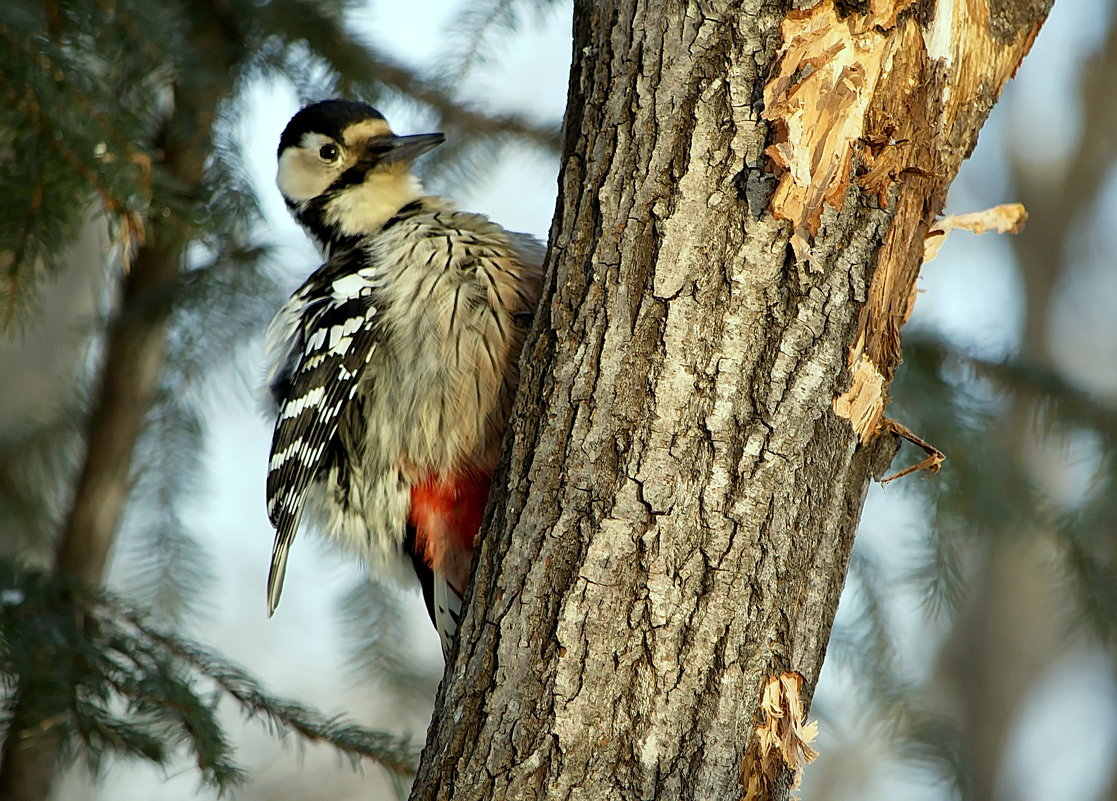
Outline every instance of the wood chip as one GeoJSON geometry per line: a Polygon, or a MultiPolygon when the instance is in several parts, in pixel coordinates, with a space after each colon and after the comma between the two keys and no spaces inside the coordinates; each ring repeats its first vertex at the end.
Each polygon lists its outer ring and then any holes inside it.
{"type": "Polygon", "coordinates": [[[849,420],[861,443],[866,444],[877,432],[886,402],[885,378],[869,358],[862,353],[853,367],[851,385],[847,391],[833,400],[833,411],[839,416],[849,420]]]}
{"type": "Polygon", "coordinates": [[[930,228],[924,242],[923,262],[926,263],[935,258],[950,231],[959,228],[965,229],[979,235],[992,231],[1002,234],[1008,233],[1015,234],[1019,232],[1028,217],[1025,207],[1019,203],[999,205],[982,211],[948,216],[937,220],[930,228]]]}
{"type": "Polygon", "coordinates": [[[743,801],[764,801],[771,798],[773,788],[782,774],[792,773],[791,788],[798,786],[803,766],[817,758],[818,752],[809,745],[818,735],[818,722],[808,722],[800,691],[805,678],[799,672],[786,672],[769,678],[762,695],[761,706],[761,721],[756,730],[756,736],[742,759],[740,780],[743,791],[743,801]]]}

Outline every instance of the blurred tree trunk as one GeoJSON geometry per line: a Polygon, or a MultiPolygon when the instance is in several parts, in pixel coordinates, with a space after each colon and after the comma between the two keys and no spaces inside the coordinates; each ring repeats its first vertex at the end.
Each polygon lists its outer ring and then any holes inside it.
{"type": "MultiPolygon", "coordinates": [[[[177,197],[157,196],[152,203],[169,211],[146,231],[146,241],[124,267],[117,305],[105,336],[91,413],[87,426],[82,464],[67,517],[57,543],[54,568],[81,584],[100,585],[130,486],[133,453],[155,394],[164,363],[167,331],[185,247],[191,235],[196,202],[200,200],[218,104],[229,94],[240,39],[230,37],[237,30],[215,15],[195,27],[190,44],[213,61],[174,87],[174,108],[152,149],[163,154],[159,168],[173,183],[177,197]]],[[[0,801],[45,801],[58,769],[61,739],[57,732],[32,728],[25,719],[23,701],[15,702],[0,757],[0,801]]],[[[49,698],[60,693],[34,685],[33,676],[17,690],[21,698],[49,698]]]]}
{"type": "MultiPolygon", "coordinates": [[[[89,350],[90,337],[97,324],[103,294],[110,277],[103,256],[111,245],[107,223],[91,214],[83,226],[79,237],[67,247],[63,259],[66,266],[60,279],[44,288],[36,317],[17,338],[0,338],[0,372],[9,387],[19,387],[18,391],[0,392],[0,436],[51,425],[61,406],[72,400],[72,385],[89,350]]],[[[46,570],[53,564],[53,548],[58,522],[51,517],[59,511],[40,497],[28,497],[9,486],[3,488],[9,499],[20,495],[18,523],[14,520],[0,541],[0,557],[18,559],[46,570]]],[[[26,471],[26,458],[21,466],[26,471]]]]}
{"type": "MultiPolygon", "coordinates": [[[[121,282],[120,297],[105,341],[95,403],[87,428],[83,464],[68,515],[57,544],[54,567],[61,573],[93,586],[100,584],[130,484],[132,455],[162,370],[170,305],[179,270],[181,242],[161,242],[140,248],[135,260],[121,282]]],[[[5,738],[0,769],[0,800],[5,801],[40,801],[47,798],[56,772],[60,741],[54,732],[29,730],[17,703],[5,738]]],[[[43,697],[31,678],[16,690],[24,697],[43,697]]]]}
{"type": "Polygon", "coordinates": [[[666,798],[723,799],[786,797],[795,767],[808,753],[802,715],[818,677],[868,479],[891,461],[897,429],[882,415],[888,385],[899,362],[899,327],[910,312],[925,236],[982,122],[1038,31],[1048,4],[1024,0],[939,2],[820,3],[802,12],[768,0],[646,7],[634,0],[577,3],[564,161],[544,295],[525,358],[519,406],[511,432],[503,498],[492,505],[472,591],[412,799],[666,798]]]}

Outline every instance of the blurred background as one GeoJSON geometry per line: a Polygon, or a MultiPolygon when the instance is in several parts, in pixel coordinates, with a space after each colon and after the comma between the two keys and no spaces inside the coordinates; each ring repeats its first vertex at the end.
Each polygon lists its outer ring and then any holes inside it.
{"type": "MultiPolygon", "coordinates": [[[[114,284],[134,253],[159,243],[163,227],[178,226],[188,267],[169,316],[164,370],[137,446],[125,511],[106,574],[109,588],[166,627],[222,653],[274,693],[422,743],[443,662],[418,594],[377,585],[312,537],[300,538],[292,554],[282,607],[266,621],[264,587],[272,540],[262,494],[271,427],[261,412],[261,338],[269,317],[319,261],[274,188],[275,149],[282,126],[304,102],[345,94],[373,101],[400,134],[445,130],[449,140],[424,165],[427,188],[545,241],[553,212],[570,46],[570,4],[556,0],[457,0],[188,3],[14,0],[0,12],[0,310],[8,326],[0,351],[0,553],[25,565],[48,565],[82,460],[82,431],[101,358],[111,342],[114,284]],[[161,121],[192,98],[215,97],[202,177],[194,186],[150,170],[152,153],[177,152],[161,121]],[[212,29],[195,24],[199,14],[219,19],[212,29]]],[[[1117,469],[1117,169],[1117,23],[1111,2],[1063,2],[1055,8],[952,188],[947,211],[961,213],[1021,200],[1032,216],[1015,238],[954,232],[924,274],[889,412],[949,456],[941,474],[872,487],[812,715],[820,719],[819,758],[805,773],[802,799],[1117,799],[1117,469]]],[[[393,798],[408,780],[373,764],[355,772],[332,748],[279,738],[227,698],[217,707],[246,780],[233,793],[238,799],[393,798]]],[[[102,759],[95,779],[78,748],[54,795],[58,799],[216,799],[185,750],[156,765],[140,759],[102,759]]],[[[0,611],[21,598],[3,590],[0,611]]]]}

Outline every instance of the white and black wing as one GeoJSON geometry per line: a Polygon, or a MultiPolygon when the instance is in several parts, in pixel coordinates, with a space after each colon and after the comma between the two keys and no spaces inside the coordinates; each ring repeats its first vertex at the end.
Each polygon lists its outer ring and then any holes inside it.
{"type": "Polygon", "coordinates": [[[281,594],[288,552],[298,527],[308,489],[326,466],[342,413],[357,391],[358,383],[377,346],[379,323],[374,298],[374,279],[363,248],[339,253],[315,272],[292,297],[273,325],[289,329],[290,346],[285,359],[269,378],[278,409],[267,475],[267,499],[269,519],[277,531],[268,581],[268,616],[274,612],[281,594]]]}

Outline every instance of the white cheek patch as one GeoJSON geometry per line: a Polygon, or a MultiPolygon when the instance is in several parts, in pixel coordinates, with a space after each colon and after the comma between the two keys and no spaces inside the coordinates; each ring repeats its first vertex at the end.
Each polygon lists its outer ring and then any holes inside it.
{"type": "Polygon", "coordinates": [[[299,204],[317,196],[329,186],[331,176],[317,165],[308,163],[307,153],[299,149],[289,148],[280,156],[277,177],[277,185],[284,197],[299,204]]]}
{"type": "Polygon", "coordinates": [[[344,167],[342,161],[334,165],[326,165],[318,156],[319,149],[326,144],[332,144],[333,140],[321,134],[307,133],[303,138],[298,147],[289,147],[280,155],[277,173],[277,184],[283,196],[297,203],[304,202],[316,197],[326,190],[344,167]]]}

